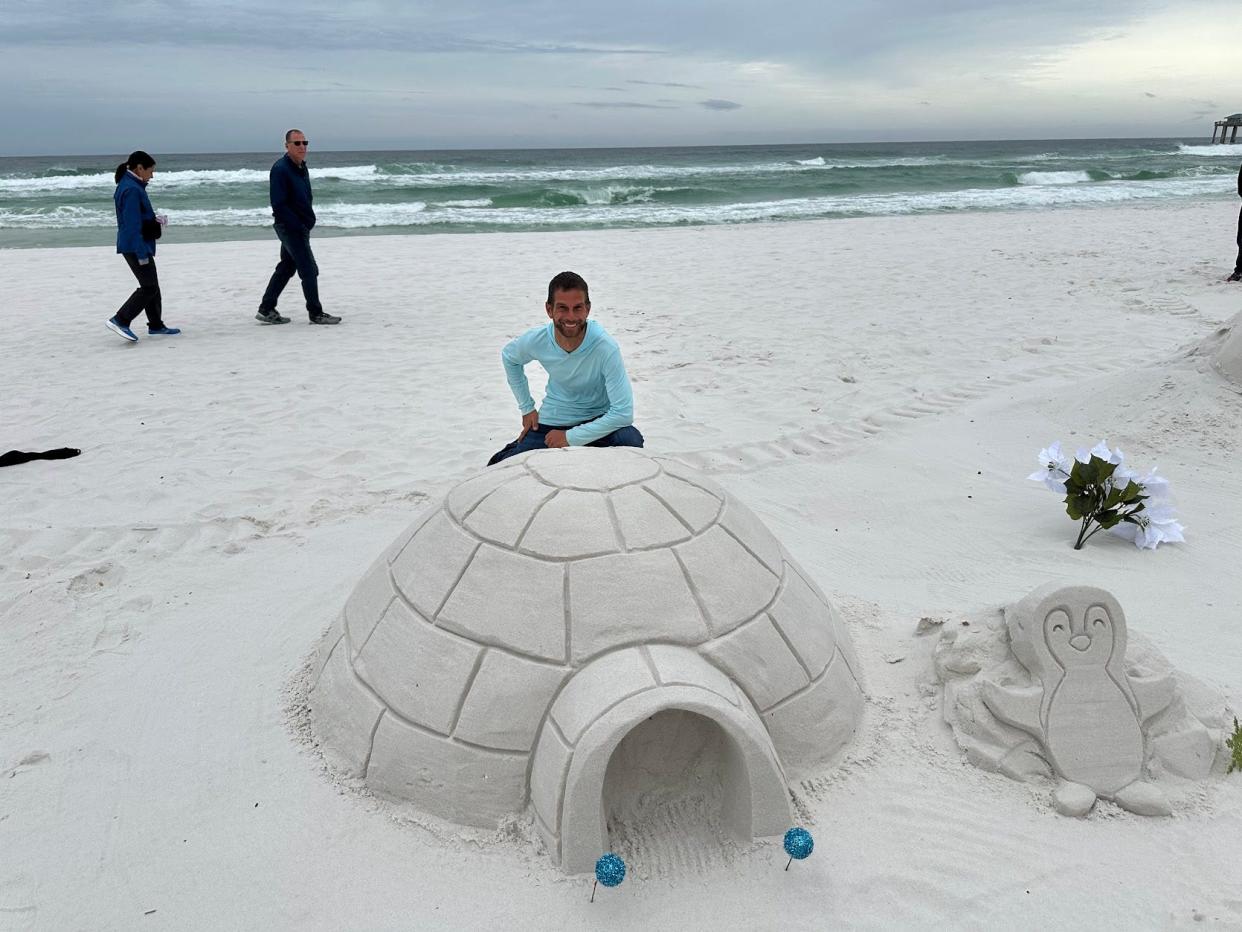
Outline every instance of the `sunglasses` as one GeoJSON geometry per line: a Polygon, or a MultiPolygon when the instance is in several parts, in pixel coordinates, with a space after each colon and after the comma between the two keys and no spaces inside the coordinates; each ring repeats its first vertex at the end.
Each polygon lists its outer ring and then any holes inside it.
{"type": "Polygon", "coordinates": [[[295,146],[305,147],[309,145],[309,141],[307,140],[300,141],[294,140],[288,144],[295,146]]]}

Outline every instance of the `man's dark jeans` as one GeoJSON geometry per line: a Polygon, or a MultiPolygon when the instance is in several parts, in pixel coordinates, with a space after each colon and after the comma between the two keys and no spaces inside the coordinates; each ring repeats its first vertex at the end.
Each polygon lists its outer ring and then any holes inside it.
{"type": "Polygon", "coordinates": [[[314,317],[324,313],[319,298],[317,280],[319,270],[310,247],[308,232],[291,231],[279,224],[275,224],[274,229],[281,244],[280,259],[272,275],[259,307],[260,312],[270,314],[275,312],[280,294],[295,273],[299,276],[309,315],[314,317]]]}
{"type": "Polygon", "coordinates": [[[146,264],[140,264],[135,253],[123,253],[124,257],[139,285],[118,311],[115,316],[118,322],[127,328],[138,315],[145,310],[149,328],[157,329],[163,326],[162,317],[162,297],[154,257],[150,257],[146,264]]]}
{"type": "Polygon", "coordinates": [[[1240,210],[1239,216],[1237,241],[1239,249],[1238,256],[1235,265],[1235,273],[1242,275],[1242,210],[1240,210]]]}
{"type": "MultiPolygon", "coordinates": [[[[505,459],[531,450],[546,449],[546,433],[552,430],[568,430],[568,428],[551,425],[541,425],[530,430],[521,438],[510,443],[490,459],[487,465],[491,466],[505,459]]],[[[619,429],[587,445],[593,447],[609,447],[618,446],[643,447],[644,439],[638,429],[631,425],[619,429]]]]}

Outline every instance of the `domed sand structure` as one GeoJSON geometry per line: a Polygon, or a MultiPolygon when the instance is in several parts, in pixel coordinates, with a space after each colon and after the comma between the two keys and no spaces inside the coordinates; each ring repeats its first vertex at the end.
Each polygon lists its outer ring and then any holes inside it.
{"type": "Polygon", "coordinates": [[[1223,377],[1236,385],[1242,385],[1242,312],[1234,316],[1215,336],[1220,339],[1211,354],[1212,365],[1223,377]]]}
{"type": "Polygon", "coordinates": [[[402,534],[361,580],[322,644],[310,694],[313,731],[330,761],[374,790],[455,822],[488,827],[530,805],[551,857],[568,872],[586,871],[610,844],[604,814],[605,777],[614,751],[628,734],[662,712],[700,718],[719,733],[722,820],[738,838],[777,835],[791,825],[787,779],[824,767],[852,739],[863,710],[859,666],[839,614],[751,511],[715,484],[684,466],[631,449],[570,448],[519,455],[464,482],[402,534]]]}

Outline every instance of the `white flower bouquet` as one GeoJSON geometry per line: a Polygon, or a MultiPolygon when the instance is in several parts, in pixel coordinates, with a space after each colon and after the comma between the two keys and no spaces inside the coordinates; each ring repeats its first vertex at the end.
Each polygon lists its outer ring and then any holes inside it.
{"type": "Polygon", "coordinates": [[[1058,440],[1039,452],[1039,459],[1042,469],[1027,477],[1064,496],[1068,517],[1081,522],[1074,549],[1081,549],[1085,542],[1102,529],[1133,542],[1139,549],[1154,549],[1162,542],[1183,542],[1183,527],[1174,517],[1174,511],[1168,500],[1168,480],[1157,475],[1154,467],[1142,477],[1124,464],[1124,455],[1120,449],[1110,450],[1104,440],[1089,451],[1079,450],[1072,462],[1063,454],[1058,440]]]}

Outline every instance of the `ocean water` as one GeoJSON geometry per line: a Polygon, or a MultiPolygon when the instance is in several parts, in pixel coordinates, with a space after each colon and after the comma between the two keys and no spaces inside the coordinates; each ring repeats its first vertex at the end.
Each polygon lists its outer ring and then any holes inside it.
{"type": "MultiPolygon", "coordinates": [[[[720,224],[956,211],[1035,210],[1131,202],[1234,197],[1242,145],[1210,145],[1196,139],[1111,139],[930,143],[828,144],[668,148],[336,152],[309,152],[319,236],[407,233],[566,230],[720,224]]],[[[104,245],[114,242],[113,169],[123,155],[0,158],[0,247],[104,245]]],[[[165,241],[188,242],[271,237],[267,171],[279,153],[155,154],[158,171],[148,190],[156,209],[171,218],[165,241]]]]}

